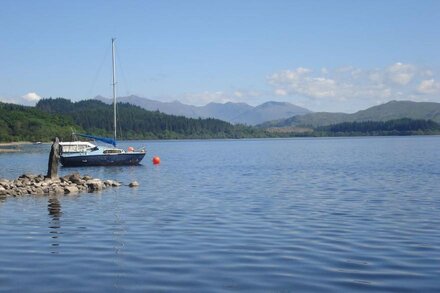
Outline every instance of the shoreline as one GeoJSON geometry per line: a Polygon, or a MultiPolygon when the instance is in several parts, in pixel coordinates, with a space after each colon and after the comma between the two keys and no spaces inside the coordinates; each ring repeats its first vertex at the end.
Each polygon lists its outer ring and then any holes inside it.
{"type": "Polygon", "coordinates": [[[22,141],[20,142],[0,142],[0,153],[14,153],[23,151],[19,148],[19,146],[32,144],[32,142],[26,141],[22,141]]]}
{"type": "Polygon", "coordinates": [[[19,149],[4,149],[0,148],[0,154],[3,153],[12,153],[21,152],[21,150],[19,149]]]}
{"type": "Polygon", "coordinates": [[[31,144],[33,143],[29,141],[20,141],[18,142],[0,142],[0,147],[9,146],[15,146],[31,144]]]}

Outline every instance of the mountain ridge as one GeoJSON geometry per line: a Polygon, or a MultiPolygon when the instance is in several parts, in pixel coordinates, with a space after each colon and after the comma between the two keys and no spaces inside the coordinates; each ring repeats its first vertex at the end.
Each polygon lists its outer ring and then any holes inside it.
{"type": "MultiPolygon", "coordinates": [[[[118,97],[118,102],[124,102],[139,106],[150,111],[155,111],[157,110],[166,114],[175,115],[181,115],[190,118],[214,118],[235,124],[239,124],[256,125],[268,121],[285,118],[301,114],[312,113],[308,109],[286,102],[269,101],[255,107],[245,103],[233,103],[235,102],[219,103],[211,102],[204,106],[196,106],[184,104],[178,101],[168,102],[162,102],[133,95],[123,97],[118,97]]],[[[108,104],[111,103],[111,99],[105,98],[101,96],[97,96],[94,98],[108,104]]]]}
{"type": "Polygon", "coordinates": [[[281,127],[302,126],[317,127],[346,122],[380,121],[385,121],[404,118],[431,120],[440,123],[440,103],[432,102],[397,101],[394,100],[383,104],[370,107],[351,114],[343,113],[321,112],[310,113],[303,115],[297,115],[286,119],[282,119],[266,122],[257,126],[264,128],[267,127],[281,127]]]}

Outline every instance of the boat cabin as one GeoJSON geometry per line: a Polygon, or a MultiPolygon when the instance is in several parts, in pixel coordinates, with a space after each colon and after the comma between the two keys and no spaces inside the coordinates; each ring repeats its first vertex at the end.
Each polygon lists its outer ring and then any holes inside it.
{"type": "Polygon", "coordinates": [[[89,142],[81,141],[76,141],[72,142],[60,142],[61,152],[62,153],[66,154],[67,153],[82,153],[82,152],[94,150],[97,146],[89,142]]]}

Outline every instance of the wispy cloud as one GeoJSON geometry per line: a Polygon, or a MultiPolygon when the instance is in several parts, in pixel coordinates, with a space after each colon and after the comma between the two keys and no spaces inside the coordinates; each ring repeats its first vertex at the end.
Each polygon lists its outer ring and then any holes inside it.
{"type": "Polygon", "coordinates": [[[201,106],[205,105],[211,102],[220,102],[218,103],[234,102],[234,96],[231,94],[226,93],[222,91],[217,91],[213,92],[205,91],[206,92],[194,93],[186,93],[177,98],[181,102],[194,105],[201,106]]]}
{"type": "Polygon", "coordinates": [[[186,93],[176,98],[181,102],[193,105],[202,106],[212,102],[218,103],[237,102],[241,102],[245,101],[248,102],[254,98],[261,96],[261,93],[257,91],[239,90],[234,90],[229,92],[227,91],[208,91],[197,93],[186,93]]]}
{"type": "Polygon", "coordinates": [[[395,99],[409,99],[418,101],[439,99],[440,83],[434,79],[432,70],[418,67],[414,65],[398,62],[384,68],[366,69],[356,68],[351,66],[333,69],[323,68],[317,70],[301,67],[293,69],[280,71],[270,75],[267,79],[275,96],[296,98],[304,104],[317,107],[326,106],[333,109],[340,108],[344,110],[359,110],[359,107],[369,106],[395,99]]]}

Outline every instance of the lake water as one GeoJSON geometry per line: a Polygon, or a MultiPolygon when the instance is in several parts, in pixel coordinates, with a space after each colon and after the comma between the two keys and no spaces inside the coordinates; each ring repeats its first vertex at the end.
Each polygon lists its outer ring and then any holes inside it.
{"type": "MultiPolygon", "coordinates": [[[[23,196],[0,201],[0,291],[71,292],[147,291],[154,292],[227,292],[370,291],[419,292],[440,291],[440,136],[409,137],[338,138],[122,142],[120,146],[146,146],[148,152],[142,166],[125,167],[60,168],[61,175],[75,171],[104,179],[116,179],[126,184],[135,179],[141,184],[136,190],[123,186],[92,194],[84,193],[73,196],[23,196]],[[150,161],[154,154],[161,157],[162,164],[154,167],[150,161]]],[[[23,153],[0,154],[0,176],[12,179],[26,172],[46,173],[49,145],[23,146],[23,153]]]]}

